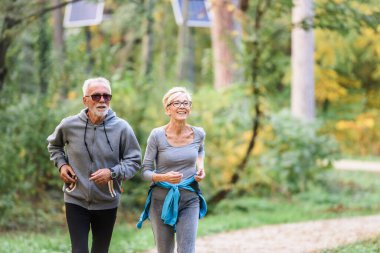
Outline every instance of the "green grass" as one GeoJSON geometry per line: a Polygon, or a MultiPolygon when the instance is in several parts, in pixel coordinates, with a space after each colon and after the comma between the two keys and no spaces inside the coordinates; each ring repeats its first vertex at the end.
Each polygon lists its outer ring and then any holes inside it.
{"type": "Polygon", "coordinates": [[[338,249],[326,250],[321,253],[376,253],[380,252],[380,238],[373,238],[375,239],[368,240],[361,242],[352,244],[337,248],[338,249]]]}
{"type": "MultiPolygon", "coordinates": [[[[213,212],[199,222],[199,236],[207,235],[237,229],[264,225],[343,217],[375,214],[380,212],[380,206],[378,199],[380,192],[380,177],[376,174],[360,172],[338,171],[332,171],[323,177],[322,184],[315,185],[309,191],[295,195],[291,199],[279,196],[269,198],[249,197],[233,197],[220,203],[213,212]]],[[[0,253],[10,252],[14,253],[21,252],[39,253],[70,252],[70,244],[67,230],[58,229],[48,234],[27,232],[9,233],[0,234],[0,253]]],[[[144,223],[142,230],[137,230],[134,225],[123,221],[123,216],[119,214],[111,244],[110,253],[116,253],[139,252],[154,246],[153,237],[149,222],[144,223]]],[[[343,251],[346,252],[379,252],[370,250],[380,245],[369,242],[357,246],[370,249],[369,251],[343,251]]]]}
{"type": "Polygon", "coordinates": [[[341,157],[341,159],[345,159],[361,161],[376,162],[380,162],[380,156],[357,156],[345,155],[341,157]]]}

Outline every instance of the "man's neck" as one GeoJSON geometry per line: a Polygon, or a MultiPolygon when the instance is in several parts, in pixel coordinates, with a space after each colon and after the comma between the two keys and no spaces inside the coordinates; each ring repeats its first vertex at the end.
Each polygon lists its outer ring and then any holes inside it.
{"type": "Polygon", "coordinates": [[[104,116],[98,116],[93,114],[89,111],[88,110],[87,115],[92,124],[97,125],[103,122],[105,118],[104,116]]]}

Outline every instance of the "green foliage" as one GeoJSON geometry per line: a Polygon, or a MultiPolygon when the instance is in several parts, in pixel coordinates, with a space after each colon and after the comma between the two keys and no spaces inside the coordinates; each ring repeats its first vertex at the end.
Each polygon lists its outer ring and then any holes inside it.
{"type": "Polygon", "coordinates": [[[376,30],[378,25],[380,16],[380,12],[379,8],[372,8],[368,6],[375,6],[375,1],[364,1],[367,3],[363,3],[363,1],[340,1],[320,0],[316,2],[316,9],[317,9],[315,17],[316,22],[315,26],[321,28],[334,30],[343,33],[347,33],[354,29],[358,31],[363,27],[367,26],[372,28],[376,30]]]}
{"type": "Polygon", "coordinates": [[[268,169],[268,171],[279,185],[282,191],[292,193],[306,190],[309,183],[314,180],[317,175],[330,167],[332,159],[337,152],[337,147],[332,138],[318,133],[319,126],[318,122],[307,122],[295,119],[288,111],[284,110],[279,113],[272,116],[269,123],[271,133],[264,137],[264,143],[266,150],[262,156],[260,161],[263,168],[268,169]]]}
{"type": "Polygon", "coordinates": [[[194,93],[193,100],[193,106],[191,120],[191,124],[200,126],[204,128],[206,132],[206,172],[208,175],[202,186],[206,193],[210,196],[219,189],[228,185],[234,170],[243,157],[249,137],[249,127],[251,124],[251,102],[246,93],[246,89],[237,86],[223,91],[217,91],[212,88],[206,87],[199,89],[194,93]]]}
{"type": "Polygon", "coordinates": [[[46,199],[49,195],[47,191],[60,189],[60,183],[57,172],[49,158],[46,139],[49,134],[51,134],[63,115],[64,110],[56,110],[48,105],[44,97],[36,95],[37,96],[26,96],[17,104],[8,107],[3,112],[3,122],[0,127],[0,166],[0,190],[2,194],[0,197],[0,223],[3,228],[13,228],[20,224],[35,226],[35,222],[34,215],[41,217],[41,213],[35,212],[49,212],[50,206],[46,206],[40,210],[32,208],[46,204],[46,199]]]}

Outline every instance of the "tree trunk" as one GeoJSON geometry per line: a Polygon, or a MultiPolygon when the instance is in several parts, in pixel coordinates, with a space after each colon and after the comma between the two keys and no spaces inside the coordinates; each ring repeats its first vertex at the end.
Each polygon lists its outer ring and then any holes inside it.
{"type": "Polygon", "coordinates": [[[9,30],[14,26],[15,22],[15,20],[7,16],[5,16],[3,22],[2,29],[0,35],[0,92],[3,90],[6,76],[7,75],[6,58],[7,53],[10,46],[12,42],[12,38],[9,34],[9,30]]]}
{"type": "Polygon", "coordinates": [[[212,3],[212,9],[213,17],[211,29],[212,44],[213,50],[214,76],[214,87],[217,89],[230,86],[233,81],[235,60],[234,59],[232,49],[233,41],[231,37],[231,33],[234,27],[233,12],[228,10],[228,2],[223,1],[219,0],[213,0],[212,3]]]}
{"type": "MultiPolygon", "coordinates": [[[[59,7],[53,11],[54,30],[54,34],[53,45],[55,51],[58,58],[63,58],[65,49],[64,46],[64,41],[63,34],[64,36],[63,23],[63,16],[62,11],[59,7]]],[[[54,5],[56,6],[61,4],[61,0],[54,0],[54,5]]]]}
{"type": "Polygon", "coordinates": [[[88,58],[87,61],[88,61],[87,64],[86,72],[89,73],[91,73],[93,69],[94,63],[94,58],[92,54],[92,48],[91,44],[92,38],[92,34],[89,26],[85,26],[87,27],[84,27],[85,34],[86,48],[86,54],[88,58]]]}
{"type": "Polygon", "coordinates": [[[149,77],[151,73],[152,69],[153,48],[153,22],[154,20],[152,15],[154,6],[154,0],[148,0],[147,3],[147,10],[146,31],[143,40],[143,61],[142,70],[141,72],[143,77],[149,77]]]}
{"type": "Polygon", "coordinates": [[[314,61],[313,55],[314,51],[313,20],[313,0],[294,0],[294,4],[292,12],[292,20],[293,24],[292,37],[292,80],[291,103],[291,107],[292,115],[298,118],[309,120],[314,119],[315,115],[314,77],[313,67],[314,61]]]}
{"type": "Polygon", "coordinates": [[[177,70],[176,75],[178,80],[187,81],[193,84],[194,80],[194,59],[193,61],[194,54],[192,38],[190,29],[187,24],[188,20],[189,4],[189,0],[184,0],[181,11],[182,11],[183,20],[183,24],[179,27],[178,42],[178,59],[177,70]]]}
{"type": "Polygon", "coordinates": [[[38,76],[40,87],[40,91],[43,95],[47,93],[49,76],[49,70],[48,72],[49,64],[49,44],[50,40],[46,32],[47,28],[47,17],[45,16],[41,16],[39,21],[40,23],[39,30],[38,45],[39,43],[38,56],[39,60],[38,71],[38,76]]]}

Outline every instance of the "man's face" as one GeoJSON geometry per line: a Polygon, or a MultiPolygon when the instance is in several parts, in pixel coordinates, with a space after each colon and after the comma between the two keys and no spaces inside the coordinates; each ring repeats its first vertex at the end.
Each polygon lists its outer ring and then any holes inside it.
{"type": "Polygon", "coordinates": [[[100,82],[95,82],[97,83],[91,83],[87,91],[87,95],[83,97],[83,101],[84,105],[88,107],[90,115],[91,114],[97,117],[104,117],[107,115],[110,105],[110,99],[107,99],[107,95],[111,95],[111,91],[109,90],[107,86],[100,82]],[[99,101],[96,100],[100,97],[95,95],[101,95],[99,101]]]}

